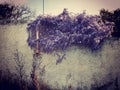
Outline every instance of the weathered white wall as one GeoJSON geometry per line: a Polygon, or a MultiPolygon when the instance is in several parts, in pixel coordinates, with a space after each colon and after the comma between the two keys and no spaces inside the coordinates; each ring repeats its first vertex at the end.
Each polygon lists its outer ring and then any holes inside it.
{"type": "MultiPolygon", "coordinates": [[[[106,42],[103,46],[102,50],[93,53],[88,50],[84,48],[78,49],[77,47],[73,47],[67,50],[66,53],[66,59],[63,60],[61,64],[56,65],[56,61],[57,57],[52,54],[42,54],[42,61],[43,59],[42,65],[46,65],[46,72],[44,77],[44,81],[48,84],[54,87],[59,87],[68,85],[79,86],[83,87],[84,86],[90,87],[91,85],[92,84],[101,85],[112,80],[113,79],[118,75],[120,76],[120,57],[119,59],[120,53],[120,42],[109,40],[113,42],[113,48],[106,40],[106,42]]],[[[2,68],[7,67],[9,67],[13,73],[15,68],[14,56],[13,55],[16,48],[21,52],[22,52],[25,57],[25,65],[28,75],[31,70],[32,60],[32,55],[33,51],[29,48],[26,41],[28,35],[26,31],[26,25],[19,25],[9,26],[5,25],[7,26],[0,26],[0,58],[1,62],[0,65],[2,68]]]]}

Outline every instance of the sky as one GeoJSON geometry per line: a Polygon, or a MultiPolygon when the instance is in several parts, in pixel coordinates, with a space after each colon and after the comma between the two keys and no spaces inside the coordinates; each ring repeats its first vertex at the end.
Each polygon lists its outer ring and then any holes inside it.
{"type": "MultiPolygon", "coordinates": [[[[120,0],[44,0],[45,3],[44,5],[45,7],[45,14],[49,14],[52,15],[50,14],[54,15],[58,14],[62,12],[64,8],[67,8],[69,12],[78,13],[80,13],[84,11],[85,9],[86,13],[91,14],[99,14],[100,9],[104,8],[106,9],[113,10],[117,8],[120,8],[120,0]]],[[[37,11],[37,13],[43,14],[42,13],[42,2],[43,0],[28,0],[27,4],[33,8],[33,9],[37,11]]]]}
{"type": "MultiPolygon", "coordinates": [[[[67,8],[69,12],[72,12],[76,14],[76,13],[80,13],[84,11],[86,11],[86,13],[94,15],[95,14],[99,14],[100,9],[105,8],[105,9],[114,10],[118,8],[120,8],[120,0],[44,0],[45,4],[44,3],[45,9],[45,14],[56,15],[62,12],[64,8],[67,8]]],[[[38,15],[43,13],[43,0],[0,0],[0,2],[7,1],[11,1],[15,3],[16,4],[25,4],[31,8],[32,9],[36,11],[36,15],[37,13],[38,15]]]]}
{"type": "Polygon", "coordinates": [[[0,0],[0,3],[9,2],[7,3],[12,3],[16,5],[21,5],[25,3],[26,3],[27,0],[0,0]]]}

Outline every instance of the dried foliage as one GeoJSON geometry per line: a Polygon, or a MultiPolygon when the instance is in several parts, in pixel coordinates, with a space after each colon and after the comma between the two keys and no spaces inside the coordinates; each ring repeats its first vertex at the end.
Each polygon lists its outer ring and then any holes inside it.
{"type": "Polygon", "coordinates": [[[0,23],[1,25],[12,24],[16,24],[21,23],[19,24],[26,23],[33,17],[34,17],[34,15],[32,11],[26,6],[16,6],[11,4],[3,3],[5,4],[0,4],[0,23]]]}

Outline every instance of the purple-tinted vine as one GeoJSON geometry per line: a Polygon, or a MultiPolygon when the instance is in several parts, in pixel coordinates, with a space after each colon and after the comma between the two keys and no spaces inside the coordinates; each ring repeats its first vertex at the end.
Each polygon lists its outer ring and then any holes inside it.
{"type": "Polygon", "coordinates": [[[30,47],[34,47],[36,46],[36,42],[39,42],[39,47],[41,51],[42,52],[49,53],[58,50],[64,50],[64,51],[69,47],[74,46],[72,45],[80,46],[82,45],[91,49],[91,50],[95,50],[100,48],[101,44],[106,38],[110,37],[113,30],[113,24],[109,22],[107,22],[103,23],[101,17],[99,16],[93,16],[87,15],[84,13],[83,13],[73,16],[65,10],[60,15],[56,16],[40,16],[35,20],[32,22],[28,24],[28,29],[27,27],[28,32],[31,32],[31,36],[30,34],[28,38],[28,43],[30,47]],[[37,29],[39,32],[39,39],[36,39],[35,36],[36,35],[35,33],[37,29]]]}

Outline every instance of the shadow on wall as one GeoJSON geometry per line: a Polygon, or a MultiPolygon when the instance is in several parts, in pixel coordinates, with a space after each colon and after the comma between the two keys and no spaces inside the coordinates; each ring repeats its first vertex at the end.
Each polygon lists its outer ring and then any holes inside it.
{"type": "MultiPolygon", "coordinates": [[[[21,87],[20,83],[19,78],[16,78],[15,75],[9,74],[9,77],[8,75],[3,77],[4,76],[1,76],[2,75],[2,71],[0,71],[0,85],[0,90],[37,90],[35,88],[31,83],[25,82],[23,83],[25,84],[24,87],[21,87]]],[[[75,88],[71,86],[73,85],[71,85],[67,87],[66,86],[64,87],[63,85],[62,89],[59,90],[120,90],[119,82],[118,81],[118,77],[116,77],[116,79],[111,82],[105,83],[104,85],[100,86],[92,85],[91,88],[92,89],[90,89],[85,86],[82,88],[78,86],[75,88]]],[[[52,88],[46,84],[42,83],[41,84],[41,89],[39,90],[58,90],[58,88],[52,88]]]]}

